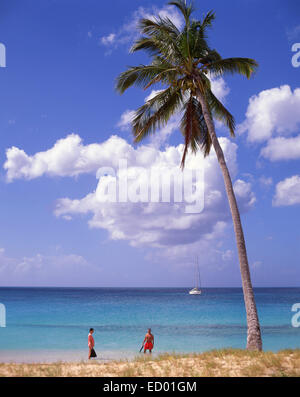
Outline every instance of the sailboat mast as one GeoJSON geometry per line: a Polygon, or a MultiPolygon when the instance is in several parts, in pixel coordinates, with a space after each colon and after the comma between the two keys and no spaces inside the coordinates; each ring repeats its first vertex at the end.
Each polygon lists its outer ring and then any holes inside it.
{"type": "Polygon", "coordinates": [[[201,289],[201,282],[200,271],[199,262],[198,264],[198,268],[199,282],[199,289],[201,289]]]}
{"type": "Polygon", "coordinates": [[[201,285],[200,270],[198,256],[196,256],[195,261],[195,270],[194,276],[195,274],[195,279],[194,288],[188,292],[190,293],[188,294],[195,295],[200,295],[201,293],[201,285]]]}
{"type": "Polygon", "coordinates": [[[196,287],[198,290],[199,286],[198,284],[199,280],[199,270],[198,255],[196,258],[196,287]]]}

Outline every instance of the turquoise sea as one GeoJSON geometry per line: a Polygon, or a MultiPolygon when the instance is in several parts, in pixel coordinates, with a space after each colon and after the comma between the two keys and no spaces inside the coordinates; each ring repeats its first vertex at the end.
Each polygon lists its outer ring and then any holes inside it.
{"type": "MultiPolygon", "coordinates": [[[[86,359],[88,329],[93,326],[95,333],[96,351],[101,359],[107,359],[123,357],[130,358],[137,355],[147,328],[151,326],[155,339],[155,352],[198,352],[224,347],[244,348],[246,343],[246,320],[242,290],[237,288],[204,288],[202,296],[190,296],[187,289],[181,288],[6,288],[0,288],[0,302],[6,306],[6,327],[0,327],[0,361],[31,361],[76,360],[86,359]]],[[[300,348],[300,327],[293,327],[291,321],[294,314],[291,310],[293,304],[300,302],[300,288],[257,288],[255,293],[262,330],[264,350],[275,351],[286,348],[300,348]]]]}

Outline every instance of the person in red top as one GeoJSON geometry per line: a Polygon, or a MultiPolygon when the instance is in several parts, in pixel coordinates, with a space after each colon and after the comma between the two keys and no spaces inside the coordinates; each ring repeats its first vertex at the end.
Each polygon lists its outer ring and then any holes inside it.
{"type": "Polygon", "coordinates": [[[144,346],[144,353],[146,353],[146,350],[149,350],[149,353],[152,353],[152,350],[154,346],[154,337],[152,333],[151,334],[151,330],[149,327],[147,334],[146,334],[143,342],[144,346]]]}
{"type": "Polygon", "coordinates": [[[92,358],[91,357],[91,353],[93,348],[94,348],[95,344],[93,336],[94,330],[95,329],[91,328],[90,329],[88,337],[88,341],[89,353],[88,359],[92,358]]]}

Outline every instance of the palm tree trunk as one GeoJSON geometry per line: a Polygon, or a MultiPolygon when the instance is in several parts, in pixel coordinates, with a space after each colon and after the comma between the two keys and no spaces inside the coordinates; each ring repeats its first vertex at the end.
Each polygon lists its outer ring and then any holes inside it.
{"type": "Polygon", "coordinates": [[[247,334],[247,349],[252,350],[262,350],[262,341],[260,327],[251,279],[244,236],[239,211],[236,200],[229,171],[225,159],[223,151],[219,143],[215,130],[214,123],[205,98],[202,94],[200,90],[197,91],[197,97],[201,105],[203,114],[217,157],[223,175],[226,191],[229,203],[233,221],[239,259],[245,305],[246,310],[248,331],[247,334]]]}

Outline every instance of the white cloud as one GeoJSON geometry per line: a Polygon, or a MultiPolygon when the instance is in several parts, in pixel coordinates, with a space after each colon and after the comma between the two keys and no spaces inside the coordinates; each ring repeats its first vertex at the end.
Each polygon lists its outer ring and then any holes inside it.
{"type": "Polygon", "coordinates": [[[244,204],[244,210],[248,210],[249,209],[253,206],[256,201],[256,198],[254,193],[252,192],[251,187],[252,187],[250,182],[246,182],[240,179],[238,179],[234,184],[234,191],[237,196],[241,199],[244,199],[243,206],[244,204]]]}
{"type": "Polygon", "coordinates": [[[32,156],[27,155],[24,151],[16,147],[9,148],[6,152],[7,159],[3,167],[7,172],[7,180],[10,181],[21,178],[30,180],[44,175],[53,176],[76,176],[85,173],[95,173],[102,164],[109,166],[117,166],[117,158],[126,158],[131,156],[134,150],[126,141],[116,136],[112,136],[102,144],[96,143],[84,146],[81,139],[77,134],[70,134],[65,138],[58,140],[52,148],[46,151],[39,152],[32,156]],[[111,157],[113,151],[116,157],[111,157]]]}
{"type": "Polygon", "coordinates": [[[283,137],[279,137],[273,138],[268,141],[266,146],[261,150],[261,155],[266,158],[272,161],[287,160],[300,159],[300,134],[299,136],[287,138],[283,137]]]}
{"type": "Polygon", "coordinates": [[[287,178],[280,182],[276,186],[276,190],[275,195],[273,199],[273,206],[289,206],[293,205],[300,204],[300,175],[294,175],[294,176],[287,178]]]}
{"type": "MultiPolygon", "coordinates": [[[[141,246],[156,247],[159,255],[173,255],[182,257],[196,252],[211,253],[212,257],[227,258],[227,253],[215,248],[221,241],[225,234],[226,225],[232,223],[222,177],[216,157],[213,151],[205,160],[200,152],[188,155],[186,167],[205,169],[205,206],[203,212],[195,214],[185,214],[186,203],[131,203],[101,203],[97,200],[95,191],[92,191],[83,198],[73,199],[66,197],[58,200],[55,210],[55,215],[69,221],[75,216],[81,214],[87,216],[90,227],[105,229],[112,240],[126,240],[133,246],[141,246]]],[[[43,176],[75,177],[83,173],[96,174],[100,167],[111,167],[117,171],[120,159],[126,159],[128,163],[128,170],[138,174],[143,186],[143,176],[139,174],[141,167],[171,170],[179,170],[184,145],[170,146],[160,150],[158,145],[141,145],[135,148],[120,137],[112,136],[104,142],[84,145],[79,135],[72,134],[59,140],[48,150],[29,155],[22,150],[14,147],[7,150],[7,159],[4,165],[7,173],[7,180],[12,181],[19,178],[28,180],[43,176]]],[[[247,211],[255,204],[255,197],[248,182],[239,179],[233,184],[241,212],[247,211]]],[[[237,145],[226,138],[219,138],[231,173],[234,180],[237,173],[237,161],[236,157],[237,145]]],[[[173,120],[160,132],[166,136],[178,126],[178,120],[173,120]]],[[[99,183],[105,180],[104,176],[99,183]]]]}
{"type": "Polygon", "coordinates": [[[106,46],[110,46],[111,45],[115,42],[116,36],[116,34],[112,33],[107,36],[102,37],[101,39],[101,43],[106,46]]]}
{"type": "MultiPolygon", "coordinates": [[[[230,259],[229,250],[222,251],[220,248],[223,244],[224,237],[227,233],[228,223],[221,221],[214,224],[209,232],[201,234],[199,237],[189,241],[189,234],[182,244],[173,244],[166,245],[159,250],[157,249],[153,250],[147,255],[149,260],[161,263],[162,258],[169,262],[177,264],[181,267],[187,264],[191,263],[191,258],[198,256],[200,266],[206,267],[209,266],[211,270],[219,270],[224,267],[225,263],[229,264],[234,255],[230,259]]],[[[194,268],[194,262],[190,267],[194,268]]]]}
{"type": "Polygon", "coordinates": [[[255,95],[250,98],[245,121],[239,125],[238,129],[240,133],[248,131],[248,142],[263,142],[275,136],[288,136],[295,132],[299,132],[300,126],[300,88],[295,88],[294,93],[288,85],[283,85],[283,86],[262,91],[257,95],[255,95]]]}
{"type": "Polygon", "coordinates": [[[290,160],[300,159],[300,88],[296,88],[293,92],[287,84],[283,86],[266,90],[250,98],[245,121],[239,125],[237,129],[238,133],[248,132],[247,137],[248,141],[253,143],[258,142],[266,142],[260,153],[261,156],[271,161],[290,160]]]}
{"type": "MultiPolygon", "coordinates": [[[[205,167],[205,207],[203,212],[198,214],[185,214],[185,203],[134,203],[130,202],[122,203],[99,203],[95,191],[80,199],[63,198],[58,200],[54,215],[61,217],[65,216],[69,218],[78,214],[92,215],[88,222],[91,228],[101,228],[107,230],[111,239],[116,240],[127,240],[133,246],[142,246],[146,245],[174,251],[178,246],[183,247],[195,244],[203,244],[207,241],[221,234],[227,222],[231,220],[224,188],[223,179],[220,172],[216,157],[213,152],[205,160],[200,152],[196,155],[189,155],[187,161],[187,167],[205,167]]],[[[126,156],[128,160],[128,172],[139,172],[140,167],[175,170],[179,169],[183,149],[183,145],[169,146],[164,150],[160,150],[152,146],[140,146],[135,150],[128,144],[127,149],[131,154],[126,156]]],[[[238,179],[234,185],[235,190],[241,211],[247,211],[252,207],[256,199],[251,189],[251,184],[238,179]]],[[[236,160],[236,154],[237,146],[226,138],[220,138],[220,142],[223,148],[231,173],[235,176],[237,167],[236,160]]],[[[118,138],[108,154],[109,158],[118,159],[114,152],[119,153],[118,144],[123,145],[123,140],[118,138]]],[[[105,160],[98,166],[108,166],[105,160]]],[[[99,151],[99,159],[104,158],[99,151]]],[[[105,180],[101,178],[100,183],[105,180]]]]}

